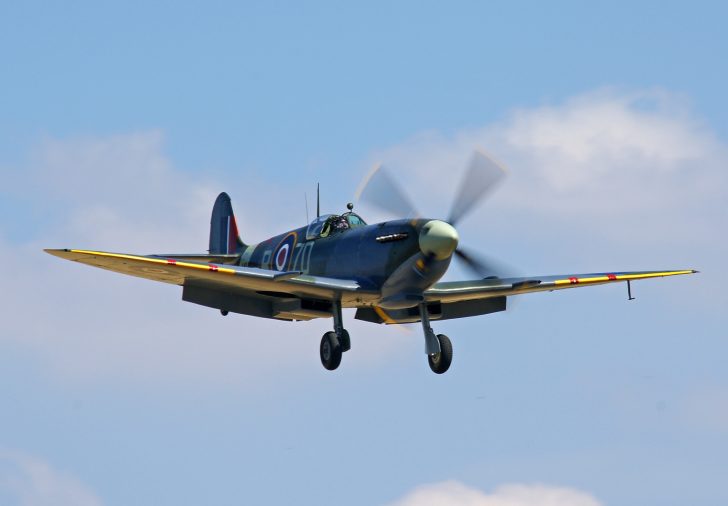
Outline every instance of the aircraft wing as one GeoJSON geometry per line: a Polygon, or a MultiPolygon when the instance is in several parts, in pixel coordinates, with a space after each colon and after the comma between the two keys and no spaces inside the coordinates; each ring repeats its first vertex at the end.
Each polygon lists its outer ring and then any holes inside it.
{"type": "Polygon", "coordinates": [[[601,284],[639,280],[653,278],[698,273],[694,270],[664,270],[660,271],[646,271],[578,274],[508,278],[488,278],[480,280],[438,283],[425,292],[427,302],[438,302],[445,303],[485,299],[495,297],[516,295],[535,292],[548,291],[597,285],[601,284]]]}
{"type": "Polygon", "coordinates": [[[284,272],[216,263],[208,263],[186,260],[192,255],[185,255],[178,260],[173,254],[166,258],[158,255],[139,255],[68,249],[46,249],[47,254],[124,274],[177,285],[184,286],[183,299],[212,307],[234,311],[258,316],[288,319],[308,319],[315,317],[332,316],[326,307],[297,308],[295,302],[299,299],[329,301],[340,297],[344,306],[356,304],[378,294],[363,289],[356,281],[306,275],[299,271],[284,272]],[[241,311],[250,309],[253,313],[241,311]]]}

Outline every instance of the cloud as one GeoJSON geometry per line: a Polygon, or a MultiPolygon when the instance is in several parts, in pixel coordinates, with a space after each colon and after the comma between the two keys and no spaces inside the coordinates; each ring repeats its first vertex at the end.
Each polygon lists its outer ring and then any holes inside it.
{"type": "Polygon", "coordinates": [[[75,506],[99,506],[103,503],[98,496],[84,484],[76,478],[68,473],[54,468],[46,461],[38,457],[15,451],[0,450],[0,498],[5,505],[12,506],[54,506],[58,505],[75,506]]]}
{"type": "Polygon", "coordinates": [[[209,222],[199,217],[208,215],[219,187],[214,181],[206,181],[175,168],[165,154],[163,134],[157,130],[112,136],[60,139],[46,139],[33,151],[30,171],[35,191],[34,200],[44,206],[45,212],[59,214],[55,229],[47,231],[44,241],[80,241],[101,248],[143,248],[190,248],[192,252],[205,250],[209,222]]]}
{"type": "MultiPolygon", "coordinates": [[[[283,229],[280,217],[288,215],[285,201],[277,213],[258,212],[270,206],[269,198],[277,184],[249,174],[223,182],[205,175],[193,175],[173,166],[165,153],[162,133],[155,131],[97,138],[47,139],[32,153],[30,166],[22,170],[27,186],[18,186],[18,197],[26,199],[23,209],[32,209],[39,216],[27,227],[31,236],[13,240],[2,234],[8,223],[0,223],[0,276],[3,280],[0,303],[12,318],[4,320],[0,341],[30,349],[44,370],[78,382],[101,378],[144,384],[151,380],[174,384],[184,379],[201,387],[208,383],[259,386],[264,377],[276,382],[281,369],[319,370],[318,339],[331,325],[330,319],[306,323],[281,322],[236,315],[223,318],[214,310],[181,302],[181,288],[132,278],[56,259],[41,251],[48,247],[76,247],[136,253],[199,252],[206,251],[211,208],[218,191],[230,191],[243,238],[253,243],[283,229]]],[[[388,350],[402,341],[385,337],[393,331],[382,328],[379,339],[356,342],[357,358],[349,362],[380,360],[378,348],[388,350]]],[[[365,324],[352,322],[349,326],[353,333],[365,324]]],[[[31,220],[29,213],[21,213],[20,219],[31,220]]]]}
{"type": "Polygon", "coordinates": [[[536,484],[509,484],[498,487],[491,494],[468,486],[456,481],[447,481],[439,483],[420,486],[389,506],[437,506],[441,505],[456,506],[599,506],[600,502],[589,494],[570,488],[536,484]]]}
{"type": "MultiPolygon", "coordinates": [[[[520,213],[541,224],[545,219],[596,224],[613,238],[644,241],[655,235],[668,236],[679,225],[688,237],[713,238],[712,228],[728,215],[722,203],[728,192],[728,147],[718,139],[708,126],[693,115],[683,98],[658,90],[632,92],[605,89],[574,97],[559,104],[514,110],[500,121],[477,128],[465,129],[447,137],[434,132],[422,133],[398,145],[381,150],[374,156],[401,170],[400,178],[427,208],[424,212],[444,215],[459,178],[451,176],[461,172],[474,148],[483,147],[510,167],[510,178],[493,197],[488,210],[497,209],[501,216],[520,213]]],[[[480,220],[483,225],[490,225],[495,219],[480,220]]]]}

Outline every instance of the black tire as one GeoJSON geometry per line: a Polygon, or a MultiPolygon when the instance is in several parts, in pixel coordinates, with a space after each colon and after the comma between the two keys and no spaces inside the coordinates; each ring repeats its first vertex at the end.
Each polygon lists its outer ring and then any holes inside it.
{"type": "Polygon", "coordinates": [[[452,362],[453,350],[450,339],[445,334],[436,335],[440,344],[441,352],[434,355],[429,355],[427,360],[432,371],[437,374],[443,374],[448,370],[452,362]]]}
{"type": "Polygon", "coordinates": [[[340,343],[342,352],[346,352],[350,350],[351,348],[351,344],[349,332],[342,328],[342,332],[339,338],[340,343]]]}
{"type": "Polygon", "coordinates": [[[320,347],[320,356],[322,364],[327,370],[336,370],[340,364],[342,356],[342,349],[339,340],[334,332],[327,332],[322,336],[320,347]]]}

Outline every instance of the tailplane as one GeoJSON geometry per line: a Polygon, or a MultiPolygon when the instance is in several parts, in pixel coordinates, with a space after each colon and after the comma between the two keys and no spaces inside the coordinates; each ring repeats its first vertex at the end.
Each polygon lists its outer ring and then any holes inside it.
{"type": "Polygon", "coordinates": [[[211,222],[209,246],[209,252],[211,255],[218,254],[226,255],[235,254],[241,254],[245,246],[239,236],[238,230],[230,199],[227,193],[223,192],[217,198],[214,204],[211,218],[211,222]]]}

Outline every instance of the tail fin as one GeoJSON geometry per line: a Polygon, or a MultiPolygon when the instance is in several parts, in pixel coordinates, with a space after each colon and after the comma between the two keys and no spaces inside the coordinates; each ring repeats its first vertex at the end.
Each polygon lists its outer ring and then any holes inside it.
{"type": "Polygon", "coordinates": [[[217,198],[213,207],[210,232],[209,251],[210,254],[241,254],[245,246],[239,236],[238,230],[232,207],[230,198],[227,193],[223,192],[217,198]]]}

